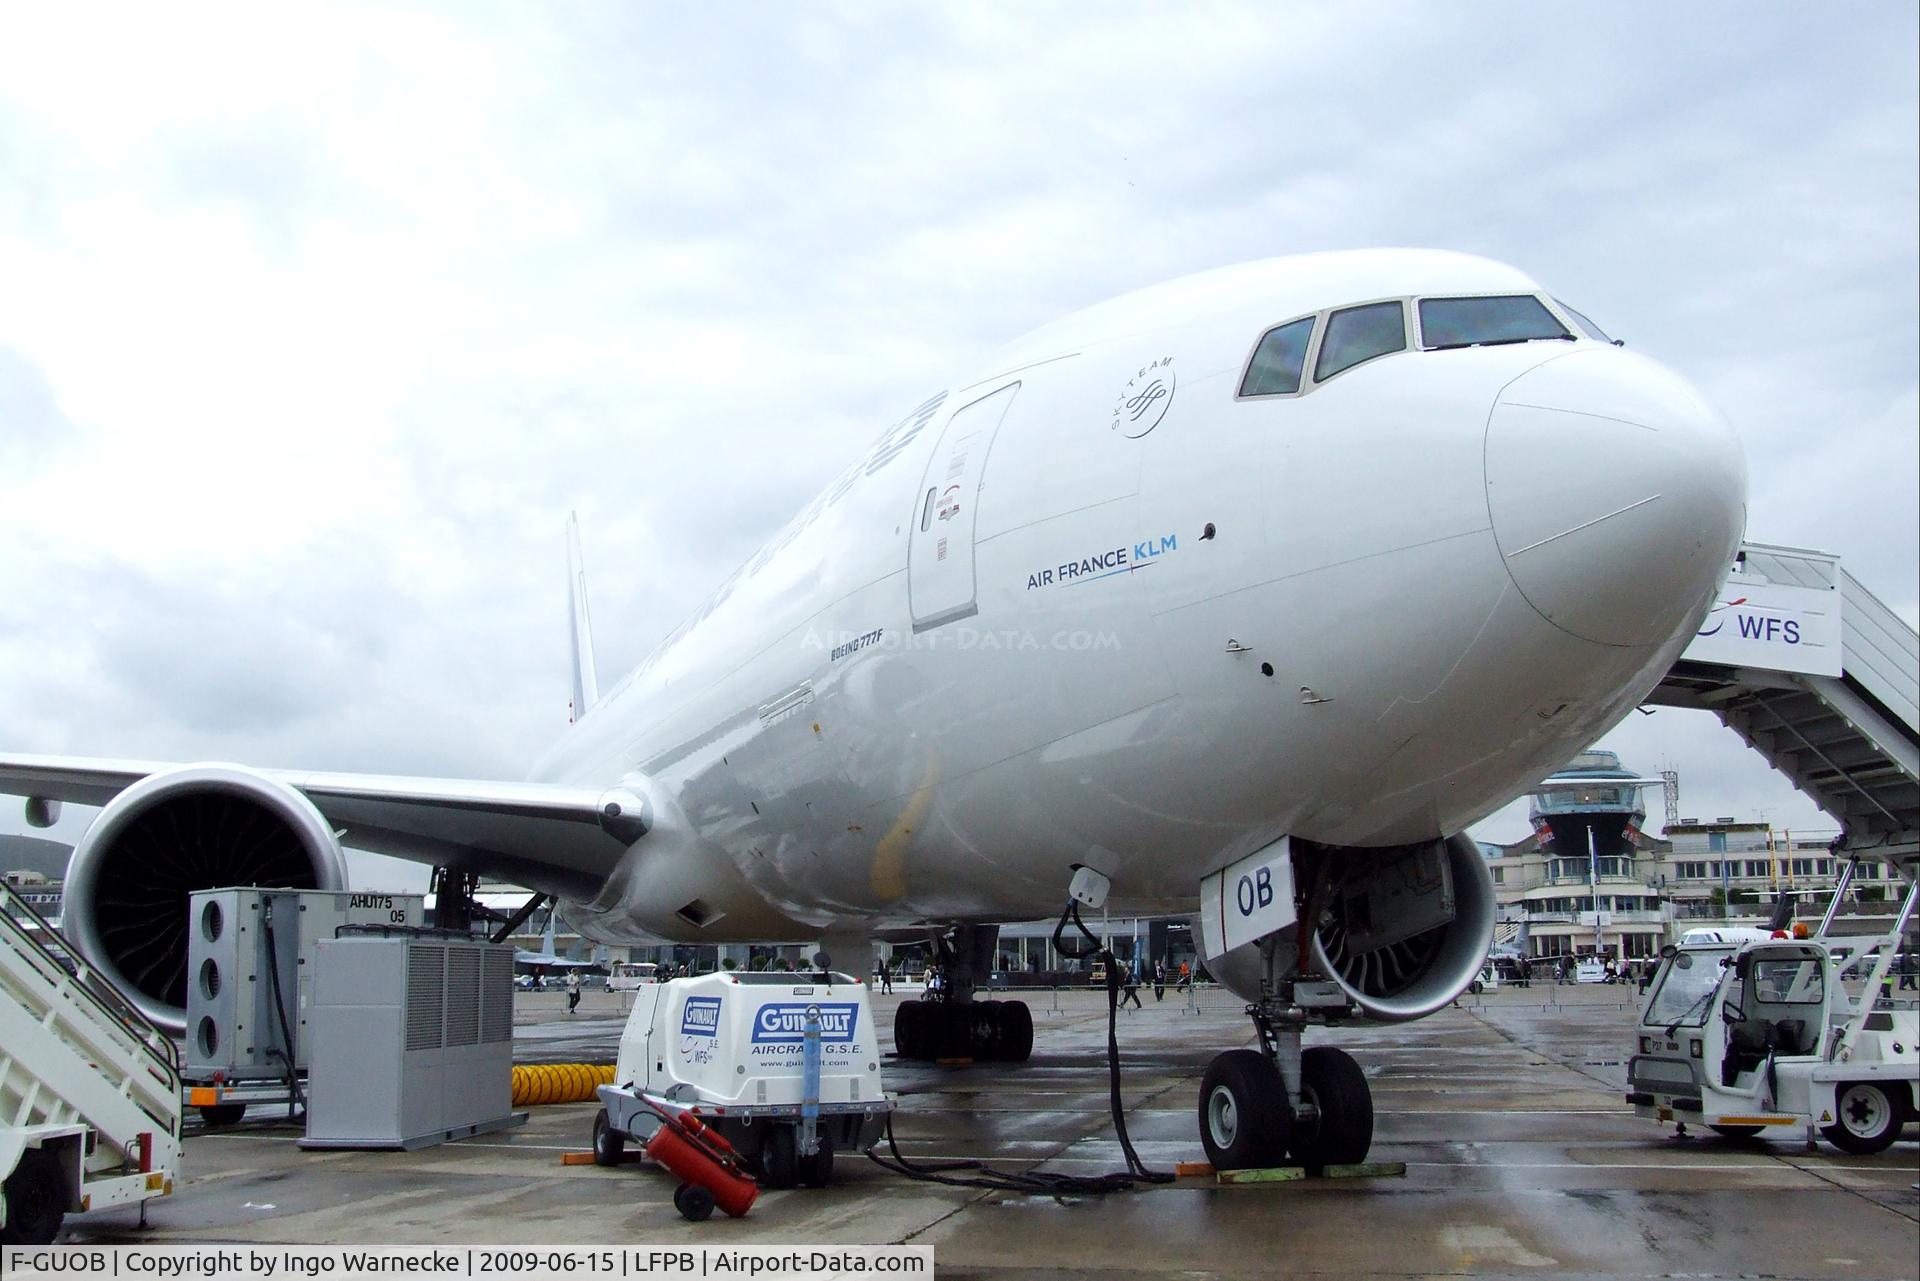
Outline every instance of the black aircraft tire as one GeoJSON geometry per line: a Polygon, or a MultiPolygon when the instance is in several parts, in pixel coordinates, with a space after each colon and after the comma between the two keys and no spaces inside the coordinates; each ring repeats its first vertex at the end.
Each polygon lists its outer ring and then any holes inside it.
{"type": "Polygon", "coordinates": [[[1210,1062],[1199,1091],[1198,1118],[1202,1145],[1216,1170],[1269,1168],[1280,1164],[1285,1154],[1292,1119],[1283,1081],[1274,1063],[1258,1051],[1244,1049],[1225,1052],[1210,1062]]]}
{"type": "Polygon", "coordinates": [[[1026,1002],[1018,1000],[1000,1002],[1002,1030],[1000,1061],[1011,1063],[1024,1063],[1030,1059],[1033,1046],[1033,1025],[1031,1012],[1026,1002]]]}
{"type": "Polygon", "coordinates": [[[1363,1162],[1371,1145],[1374,1117],[1370,1089],[1357,1062],[1345,1052],[1325,1045],[1306,1048],[1301,1057],[1302,1093],[1306,1101],[1314,1103],[1320,1115],[1310,1126],[1295,1125],[1289,1149],[1296,1160],[1312,1171],[1331,1165],[1354,1165],[1363,1162]]]}
{"type": "Polygon", "coordinates": [[[929,1003],[919,1000],[908,1000],[897,1006],[894,1033],[896,1055],[902,1058],[921,1059],[929,1057],[926,1051],[926,1030],[930,1022],[928,1015],[929,1003]]]}

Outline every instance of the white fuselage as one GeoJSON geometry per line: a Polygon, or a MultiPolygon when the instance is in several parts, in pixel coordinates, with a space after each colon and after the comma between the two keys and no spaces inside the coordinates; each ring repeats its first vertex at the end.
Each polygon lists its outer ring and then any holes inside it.
{"type": "Polygon", "coordinates": [[[1690,637],[1734,551],[1744,519],[1744,465],[1727,424],[1686,384],[1650,360],[1590,338],[1386,354],[1290,396],[1239,397],[1243,370],[1262,333],[1296,318],[1371,300],[1542,292],[1516,270],[1460,254],[1378,251],[1272,260],[1180,280],[1081,312],[1015,343],[893,428],[577,724],[537,768],[538,780],[611,787],[625,778],[651,801],[654,826],[573,918],[599,937],[770,938],[927,922],[1028,919],[1058,909],[1074,863],[1108,873],[1118,911],[1188,912],[1202,876],[1284,833],[1332,845],[1375,846],[1456,833],[1583,749],[1649,692],[1690,637]]]}

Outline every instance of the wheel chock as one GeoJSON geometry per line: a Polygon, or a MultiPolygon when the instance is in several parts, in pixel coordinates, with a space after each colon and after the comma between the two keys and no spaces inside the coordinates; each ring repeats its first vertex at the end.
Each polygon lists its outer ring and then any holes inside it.
{"type": "Polygon", "coordinates": [[[1368,1162],[1343,1165],[1330,1165],[1324,1168],[1322,1177],[1339,1178],[1401,1177],[1406,1176],[1407,1164],[1402,1161],[1368,1162]]]}
{"type": "MultiPolygon", "coordinates": [[[[1219,1184],[1230,1185],[1291,1182],[1311,1178],[1365,1178],[1405,1176],[1407,1167],[1405,1162],[1373,1162],[1326,1166],[1314,1174],[1301,1167],[1277,1167],[1273,1168],[1218,1171],[1215,1176],[1219,1184]]],[[[1176,1174],[1184,1173],[1182,1166],[1188,1164],[1199,1165],[1203,1163],[1183,1163],[1176,1167],[1176,1174]]]]}
{"type": "Polygon", "coordinates": [[[1175,1163],[1174,1170],[1176,1177],[1185,1177],[1208,1176],[1215,1174],[1215,1168],[1207,1161],[1184,1161],[1175,1163]]]}
{"type": "Polygon", "coordinates": [[[975,1060],[971,1057],[948,1057],[934,1059],[935,1064],[939,1066],[974,1066],[975,1060]]]}
{"type": "Polygon", "coordinates": [[[1298,1167],[1273,1167],[1275,1168],[1227,1170],[1216,1172],[1216,1180],[1223,1185],[1277,1183],[1301,1180],[1307,1177],[1305,1169],[1298,1167]]]}

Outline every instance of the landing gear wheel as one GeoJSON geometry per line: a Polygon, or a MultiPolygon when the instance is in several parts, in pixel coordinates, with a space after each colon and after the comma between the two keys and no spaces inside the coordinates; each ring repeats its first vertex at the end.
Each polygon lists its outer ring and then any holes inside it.
{"type": "Polygon", "coordinates": [[[1012,1000],[1000,1003],[1001,1036],[1000,1061],[1011,1063],[1022,1063],[1030,1060],[1033,1044],[1033,1023],[1030,1009],[1025,1001],[1012,1000]]]}
{"type": "Polygon", "coordinates": [[[6,1225],[0,1228],[0,1243],[11,1245],[46,1245],[54,1240],[62,1224],[66,1203],[65,1180],[57,1157],[45,1148],[23,1152],[14,1171],[5,1181],[6,1225]]]}
{"type": "Polygon", "coordinates": [[[929,1003],[919,1000],[903,1001],[897,1008],[894,1033],[896,1055],[903,1058],[920,1059],[930,1057],[927,1052],[927,1029],[931,1021],[929,1017],[929,1003]]]}
{"type": "Polygon", "coordinates": [[[816,1150],[812,1155],[800,1157],[798,1163],[800,1181],[809,1188],[823,1188],[829,1186],[833,1180],[834,1148],[831,1140],[823,1135],[818,1137],[816,1150]]]}
{"type": "Polygon", "coordinates": [[[1279,1164],[1286,1152],[1292,1118],[1284,1084],[1275,1063],[1258,1051],[1244,1049],[1226,1052],[1213,1059],[1204,1076],[1199,1095],[1198,1118],[1202,1143],[1210,1162],[1219,1170],[1268,1168],[1279,1164]]]}
{"type": "Polygon", "coordinates": [[[1721,1125],[1715,1124],[1708,1127],[1725,1139],[1736,1141],[1749,1140],[1759,1135],[1765,1127],[1748,1125],[1721,1125]]]}
{"type": "Polygon", "coordinates": [[[1357,1164],[1364,1160],[1370,1147],[1374,1120],[1370,1090],[1358,1063],[1342,1050],[1326,1046],[1306,1048],[1301,1055],[1302,1099],[1315,1105],[1319,1116],[1309,1124],[1296,1121],[1288,1144],[1293,1158],[1310,1170],[1321,1170],[1327,1166],[1357,1164]]]}
{"type": "Polygon", "coordinates": [[[207,1128],[222,1128],[236,1124],[244,1117],[247,1105],[243,1103],[229,1103],[216,1105],[200,1106],[198,1110],[203,1123],[207,1128]]]}
{"type": "Polygon", "coordinates": [[[1902,1113],[1901,1105],[1884,1086],[1870,1082],[1856,1082],[1840,1087],[1836,1098],[1835,1123],[1822,1128],[1822,1133],[1833,1145],[1850,1154],[1865,1155],[1880,1152],[1891,1146],[1900,1133],[1902,1113]]]}
{"type": "Polygon", "coordinates": [[[686,1219],[693,1222],[706,1221],[713,1212],[716,1203],[713,1193],[705,1187],[689,1183],[682,1183],[676,1187],[673,1197],[675,1208],[686,1219]]]}
{"type": "Polygon", "coordinates": [[[782,1124],[773,1127],[760,1154],[761,1184],[770,1189],[788,1189],[794,1186],[799,1176],[799,1162],[796,1133],[793,1126],[782,1124]]]}
{"type": "Polygon", "coordinates": [[[604,1167],[612,1167],[621,1164],[625,1146],[625,1135],[612,1128],[607,1111],[603,1108],[596,1114],[592,1129],[592,1145],[595,1164],[604,1167]]]}

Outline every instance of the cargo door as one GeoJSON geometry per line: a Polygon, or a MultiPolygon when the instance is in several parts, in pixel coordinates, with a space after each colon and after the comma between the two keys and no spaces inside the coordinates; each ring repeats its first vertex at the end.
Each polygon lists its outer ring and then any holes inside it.
{"type": "Polygon", "coordinates": [[[909,539],[909,595],[914,632],[921,632],[977,613],[974,542],[980,481],[992,442],[1020,386],[1017,382],[963,407],[953,415],[935,446],[923,478],[909,539]]]}

